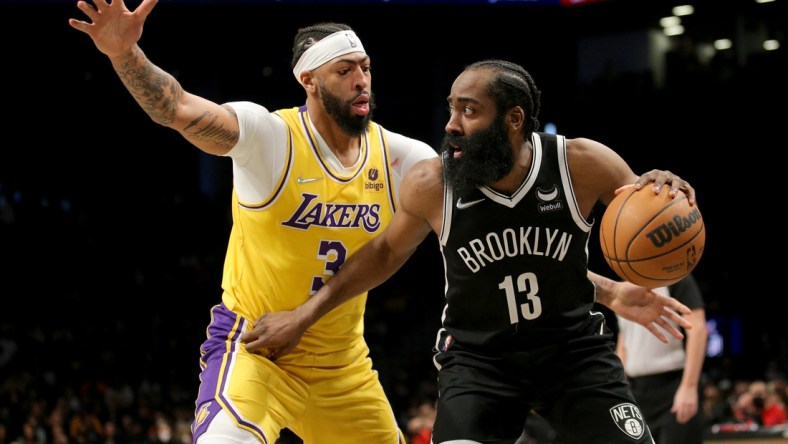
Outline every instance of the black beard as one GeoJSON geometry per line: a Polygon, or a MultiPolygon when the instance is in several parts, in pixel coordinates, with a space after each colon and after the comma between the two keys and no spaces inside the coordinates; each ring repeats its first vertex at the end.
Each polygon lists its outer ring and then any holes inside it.
{"type": "Polygon", "coordinates": [[[489,185],[499,180],[511,171],[514,165],[513,146],[509,139],[503,116],[491,123],[487,128],[465,137],[461,137],[450,134],[445,135],[441,145],[441,152],[445,154],[443,158],[444,175],[447,185],[451,187],[456,195],[462,196],[479,187],[489,185]],[[458,158],[453,158],[451,145],[455,145],[462,150],[462,155],[458,158]]]}
{"type": "Polygon", "coordinates": [[[357,97],[344,102],[337,96],[332,94],[319,83],[319,88],[322,103],[327,113],[331,116],[341,129],[351,136],[363,135],[372,117],[373,111],[375,107],[374,96],[370,93],[369,102],[370,112],[364,116],[354,115],[351,111],[353,102],[357,97]]]}

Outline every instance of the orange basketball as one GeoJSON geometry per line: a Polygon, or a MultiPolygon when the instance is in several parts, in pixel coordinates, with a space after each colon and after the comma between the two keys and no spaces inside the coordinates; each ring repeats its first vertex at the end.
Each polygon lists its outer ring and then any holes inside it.
{"type": "Polygon", "coordinates": [[[705,242],[705,225],[697,204],[691,207],[683,192],[674,198],[668,195],[670,186],[663,186],[659,194],[654,195],[652,186],[648,185],[637,191],[633,188],[625,189],[613,199],[604,212],[600,226],[600,242],[604,258],[617,275],[625,280],[644,287],[653,288],[670,285],[681,280],[695,268],[703,253],[705,242]]]}

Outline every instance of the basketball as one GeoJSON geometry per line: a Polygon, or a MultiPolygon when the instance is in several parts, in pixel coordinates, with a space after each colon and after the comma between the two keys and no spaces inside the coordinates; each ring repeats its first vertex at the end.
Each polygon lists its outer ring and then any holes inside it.
{"type": "Polygon", "coordinates": [[[632,186],[618,194],[606,208],[600,223],[600,243],[605,260],[620,278],[643,287],[654,288],[670,285],[681,280],[693,270],[702,256],[705,244],[705,225],[697,204],[690,206],[686,195],[681,191],[674,199],[669,196],[670,186],[663,186],[659,194],[654,194],[651,186],[645,186],[637,192],[632,186]]]}

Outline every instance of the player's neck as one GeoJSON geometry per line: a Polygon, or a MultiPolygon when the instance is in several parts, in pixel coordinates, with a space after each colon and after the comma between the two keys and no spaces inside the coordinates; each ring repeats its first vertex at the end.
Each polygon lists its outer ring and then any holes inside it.
{"type": "Polygon", "coordinates": [[[530,172],[533,156],[533,152],[532,145],[526,141],[517,148],[514,153],[514,162],[511,171],[502,178],[488,187],[500,193],[510,196],[516,192],[521,186],[530,172]]]}
{"type": "Polygon", "coordinates": [[[342,166],[346,167],[350,167],[356,164],[360,154],[361,140],[361,136],[349,136],[343,129],[338,126],[330,116],[321,109],[316,112],[312,109],[308,109],[308,116],[315,130],[331,152],[332,152],[342,166]]]}

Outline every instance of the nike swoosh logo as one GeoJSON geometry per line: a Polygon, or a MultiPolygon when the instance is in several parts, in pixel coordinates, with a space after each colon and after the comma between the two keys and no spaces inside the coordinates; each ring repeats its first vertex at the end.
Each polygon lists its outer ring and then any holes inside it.
{"type": "Polygon", "coordinates": [[[463,209],[468,208],[481,202],[485,200],[486,199],[480,199],[468,202],[462,202],[461,198],[457,201],[456,206],[459,209],[463,209]]]}
{"type": "Polygon", "coordinates": [[[300,174],[297,179],[297,183],[300,184],[304,184],[317,181],[322,179],[321,177],[311,178],[303,178],[300,174]]]}

